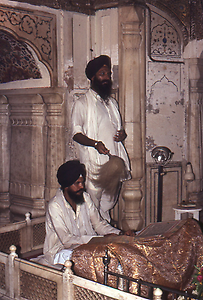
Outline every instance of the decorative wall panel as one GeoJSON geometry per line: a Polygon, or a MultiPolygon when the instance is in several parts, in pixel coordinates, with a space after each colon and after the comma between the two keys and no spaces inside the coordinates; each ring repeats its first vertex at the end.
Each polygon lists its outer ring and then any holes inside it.
{"type": "Polygon", "coordinates": [[[179,28],[181,29],[184,40],[184,45],[186,45],[189,37],[193,41],[193,39],[198,39],[198,40],[203,38],[203,2],[200,0],[178,0],[180,1],[174,0],[148,0],[147,3],[151,4],[160,9],[164,12],[170,17],[177,23],[179,28]]]}
{"type": "MultiPolygon", "coordinates": [[[[147,4],[151,4],[155,6],[165,12],[177,22],[183,33],[186,44],[189,36],[192,39],[201,39],[203,36],[203,16],[202,12],[203,6],[202,0],[163,0],[141,0],[137,1],[133,0],[83,0],[74,1],[62,0],[46,0],[43,5],[57,9],[67,10],[68,11],[74,11],[87,14],[94,14],[98,10],[126,5],[134,5],[143,7],[147,4]]],[[[29,3],[35,5],[40,5],[43,3],[39,0],[20,0],[19,2],[29,3]]]]}
{"type": "Polygon", "coordinates": [[[184,67],[181,60],[182,58],[182,42],[176,27],[169,21],[158,13],[153,11],[152,13],[151,40],[151,50],[152,58],[147,56],[146,89],[146,138],[147,162],[151,162],[150,151],[154,146],[160,145],[169,147],[174,153],[173,159],[177,161],[181,161],[183,157],[184,131],[183,129],[185,125],[185,89],[184,67]]]}
{"type": "Polygon", "coordinates": [[[182,73],[180,65],[171,65],[159,64],[155,65],[149,62],[148,64],[147,85],[148,90],[146,108],[146,118],[147,128],[146,132],[147,152],[147,161],[150,161],[150,150],[156,145],[161,145],[169,147],[174,153],[174,159],[178,161],[182,160],[183,155],[184,131],[183,132],[184,124],[184,114],[185,110],[184,101],[184,92],[181,88],[182,73]]]}
{"type": "MultiPolygon", "coordinates": [[[[173,15],[182,24],[189,29],[190,25],[190,21],[193,25],[194,29],[193,33],[197,36],[203,35],[202,28],[203,30],[201,12],[203,4],[201,0],[165,0],[141,0],[137,1],[133,0],[81,0],[74,1],[66,0],[46,0],[43,5],[57,9],[61,9],[71,11],[75,11],[88,14],[93,14],[96,10],[114,7],[116,7],[119,5],[130,5],[135,4],[136,6],[140,5],[144,5],[149,3],[156,6],[164,11],[167,11],[171,16],[173,15]],[[192,23],[196,20],[198,26],[192,23]]],[[[22,2],[29,3],[35,5],[41,5],[41,0],[19,0],[22,2]]]]}
{"type": "Polygon", "coordinates": [[[156,59],[159,58],[159,59],[180,58],[181,56],[181,43],[179,35],[175,27],[167,20],[158,14],[156,13],[152,13],[151,22],[151,56],[156,59]]]}
{"type": "Polygon", "coordinates": [[[52,85],[57,82],[57,76],[56,53],[56,16],[45,12],[34,11],[28,10],[23,10],[19,8],[14,8],[10,7],[0,6],[0,29],[5,30],[13,34],[18,41],[23,41],[29,44],[36,52],[40,60],[45,64],[49,71],[52,81],[52,85]]]}
{"type": "Polygon", "coordinates": [[[183,63],[182,53],[184,41],[178,26],[171,18],[153,7],[151,13],[151,32],[146,33],[151,35],[151,56],[147,56],[146,65],[147,66],[146,73],[146,161],[147,165],[146,208],[146,225],[157,220],[157,197],[158,167],[150,164],[153,162],[151,155],[151,150],[156,146],[166,146],[174,153],[172,159],[173,165],[167,165],[165,169],[166,173],[163,177],[163,208],[162,221],[174,220],[174,215],[173,206],[182,201],[183,188],[182,181],[182,165],[185,153],[185,113],[187,101],[185,67],[183,63]]]}
{"type": "Polygon", "coordinates": [[[42,78],[42,77],[34,59],[26,44],[18,41],[11,35],[4,31],[0,31],[0,83],[4,83],[18,80],[42,78]]]}

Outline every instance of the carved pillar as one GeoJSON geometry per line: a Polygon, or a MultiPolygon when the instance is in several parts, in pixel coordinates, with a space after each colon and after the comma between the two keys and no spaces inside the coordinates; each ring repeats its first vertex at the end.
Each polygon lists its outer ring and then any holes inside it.
{"type": "Polygon", "coordinates": [[[187,153],[186,160],[192,163],[193,171],[195,175],[195,180],[187,184],[188,194],[190,199],[198,202],[203,206],[203,135],[202,131],[203,125],[203,58],[191,58],[186,60],[186,65],[188,66],[189,82],[189,99],[187,123],[187,153]]]}
{"type": "MultiPolygon", "coordinates": [[[[0,135],[2,142],[2,147],[0,153],[2,158],[2,162],[0,170],[0,208],[10,209],[12,216],[12,220],[16,221],[24,219],[25,212],[31,212],[32,218],[44,215],[46,209],[45,205],[55,193],[58,186],[56,175],[57,169],[65,160],[65,106],[64,102],[65,94],[65,89],[61,88],[42,88],[37,89],[7,90],[5,94],[0,94],[0,135]],[[10,116],[8,112],[8,105],[9,105],[10,116]]],[[[5,218],[5,210],[3,214],[5,218]]]]}
{"type": "Polygon", "coordinates": [[[46,110],[47,132],[47,143],[46,166],[46,179],[45,194],[45,198],[46,202],[50,200],[55,194],[57,187],[58,189],[58,184],[57,180],[56,175],[58,168],[61,164],[65,162],[65,112],[64,95],[64,91],[58,93],[56,92],[50,93],[42,95],[46,104],[46,110]]]}
{"type": "Polygon", "coordinates": [[[30,212],[33,218],[44,214],[45,210],[44,195],[45,175],[44,146],[44,103],[41,95],[28,93],[18,94],[16,90],[16,93],[8,95],[11,113],[10,118],[12,123],[11,128],[11,141],[10,164],[10,185],[11,211],[15,220],[21,219],[26,212],[30,212]]]}
{"type": "Polygon", "coordinates": [[[10,213],[9,208],[10,204],[9,197],[9,180],[10,158],[9,137],[10,122],[9,121],[9,105],[6,96],[2,95],[0,95],[0,136],[1,142],[0,155],[1,159],[0,172],[0,222],[3,223],[8,223],[10,220],[10,213]]]}
{"type": "Polygon", "coordinates": [[[122,195],[124,200],[124,217],[122,221],[123,229],[140,229],[143,225],[143,219],[141,215],[141,210],[143,194],[143,189],[142,182],[144,174],[144,154],[145,142],[144,138],[145,126],[144,118],[145,112],[145,46],[143,32],[141,35],[141,29],[143,25],[143,10],[140,8],[134,8],[134,6],[119,7],[120,44],[119,59],[119,99],[121,107],[121,112],[123,116],[125,128],[128,135],[125,144],[130,158],[132,170],[132,179],[124,184],[122,195]]]}

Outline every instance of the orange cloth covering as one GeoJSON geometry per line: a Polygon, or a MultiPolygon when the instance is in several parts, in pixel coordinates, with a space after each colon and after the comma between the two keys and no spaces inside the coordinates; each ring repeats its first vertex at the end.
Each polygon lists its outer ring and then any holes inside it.
{"type": "MultiPolygon", "coordinates": [[[[203,235],[200,227],[197,221],[193,219],[189,219],[176,222],[176,226],[162,234],[148,236],[144,233],[135,237],[123,236],[110,236],[94,238],[87,244],[80,246],[73,251],[72,258],[75,274],[82,277],[104,284],[104,269],[103,258],[105,255],[105,249],[108,249],[108,253],[111,258],[108,270],[119,273],[117,269],[119,262],[122,267],[123,274],[127,276],[158,284],[180,290],[191,289],[192,275],[195,271],[194,265],[201,266],[203,262],[203,235]]],[[[109,275],[109,285],[115,287],[115,280],[109,275]]],[[[130,285],[130,291],[135,293],[135,285],[130,285]]],[[[161,226],[161,223],[155,223],[161,226]]]]}

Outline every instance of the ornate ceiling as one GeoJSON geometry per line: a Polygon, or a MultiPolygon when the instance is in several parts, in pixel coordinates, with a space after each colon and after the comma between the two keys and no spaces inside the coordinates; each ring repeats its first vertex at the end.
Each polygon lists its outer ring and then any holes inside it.
{"type": "MultiPolygon", "coordinates": [[[[121,5],[144,5],[151,4],[163,10],[183,26],[187,29],[188,35],[191,39],[203,39],[203,0],[148,0],[150,1],[142,0],[92,0],[44,0],[43,2],[43,6],[47,6],[52,8],[79,12],[87,14],[94,14],[96,10],[114,7],[121,5]]],[[[41,6],[42,2],[41,0],[18,0],[18,1],[41,6]]]]}

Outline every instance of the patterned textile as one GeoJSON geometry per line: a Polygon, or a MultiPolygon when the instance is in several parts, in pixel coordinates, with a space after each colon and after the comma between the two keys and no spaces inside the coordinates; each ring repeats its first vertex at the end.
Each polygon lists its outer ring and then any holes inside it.
{"type": "MultiPolygon", "coordinates": [[[[109,268],[112,272],[116,272],[119,264],[121,265],[124,275],[138,279],[139,278],[143,280],[180,290],[190,290],[192,286],[192,275],[195,271],[194,265],[201,266],[203,262],[203,235],[200,227],[197,221],[193,219],[188,219],[183,221],[179,221],[178,225],[174,227],[170,230],[166,230],[165,233],[154,235],[141,234],[135,237],[121,236],[109,236],[98,239],[94,239],[87,244],[81,246],[74,250],[72,256],[72,260],[74,264],[74,270],[75,274],[98,282],[103,283],[103,274],[104,270],[103,259],[105,255],[105,249],[108,249],[109,256],[111,257],[109,268]]],[[[114,280],[109,275],[110,281],[110,285],[115,286],[114,280]]],[[[130,291],[135,293],[135,285],[130,285],[130,291]]],[[[161,229],[162,224],[159,223],[161,229]]]]}

